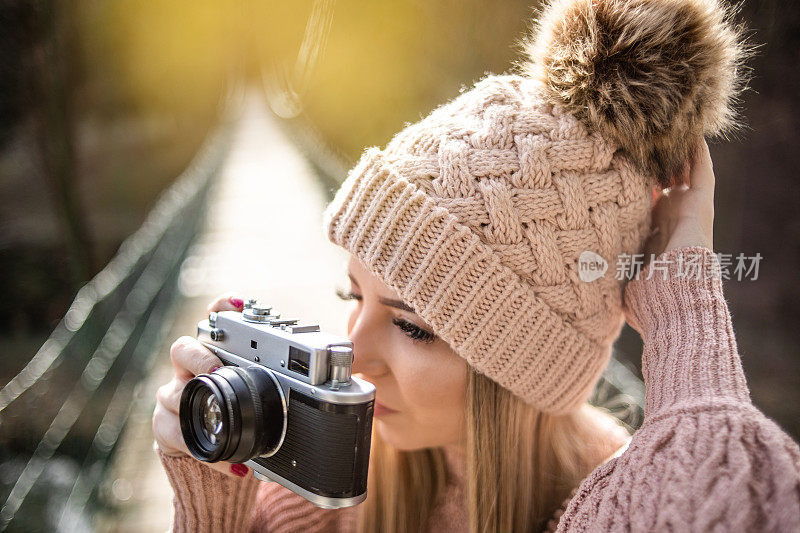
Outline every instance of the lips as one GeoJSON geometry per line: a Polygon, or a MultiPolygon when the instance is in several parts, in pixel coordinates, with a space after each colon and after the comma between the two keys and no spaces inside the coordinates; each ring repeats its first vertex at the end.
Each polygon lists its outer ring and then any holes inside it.
{"type": "Polygon", "coordinates": [[[398,412],[382,404],[375,400],[374,407],[373,416],[377,417],[386,415],[398,412]]]}

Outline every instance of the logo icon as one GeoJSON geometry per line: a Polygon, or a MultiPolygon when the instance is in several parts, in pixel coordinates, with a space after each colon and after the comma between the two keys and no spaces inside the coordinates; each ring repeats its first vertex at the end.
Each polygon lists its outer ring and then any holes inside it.
{"type": "Polygon", "coordinates": [[[585,282],[591,282],[603,276],[608,268],[608,263],[603,257],[593,251],[585,250],[580,255],[578,259],[578,273],[581,280],[585,282]]]}

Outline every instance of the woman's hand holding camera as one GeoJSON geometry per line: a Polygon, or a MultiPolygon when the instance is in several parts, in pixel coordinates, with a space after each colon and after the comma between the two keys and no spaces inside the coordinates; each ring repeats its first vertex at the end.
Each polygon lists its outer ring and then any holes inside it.
{"type": "MultiPolygon", "coordinates": [[[[186,384],[198,374],[209,373],[222,366],[222,361],[194,337],[184,336],[176,340],[170,348],[170,355],[174,371],[173,379],[158,389],[156,396],[157,401],[153,416],[153,431],[156,443],[164,454],[172,456],[191,456],[182,436],[179,417],[179,408],[181,395],[186,384]]],[[[208,306],[208,313],[228,310],[241,311],[243,307],[243,299],[230,295],[222,295],[208,306]]],[[[227,475],[245,476],[249,470],[245,465],[222,462],[204,463],[211,468],[227,475]]]]}

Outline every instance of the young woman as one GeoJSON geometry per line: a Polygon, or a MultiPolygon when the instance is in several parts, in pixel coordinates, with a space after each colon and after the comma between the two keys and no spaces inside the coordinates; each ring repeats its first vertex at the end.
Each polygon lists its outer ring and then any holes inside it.
{"type": "MultiPolygon", "coordinates": [[[[183,337],[171,346],[175,378],[159,390],[153,424],[158,453],[175,491],[176,531],[427,531],[656,530],[791,531],[800,525],[800,447],[751,403],[721,283],[720,264],[712,251],[714,178],[705,136],[723,133],[734,123],[730,103],[741,86],[739,67],[746,50],[726,11],[711,0],[564,0],[551,3],[541,16],[524,75],[491,76],[397,135],[384,150],[368,149],[324,214],[329,239],[348,250],[351,287],[341,296],[354,300],[347,331],[354,344],[354,370],[377,386],[367,501],[357,506],[333,511],[320,509],[278,485],[257,482],[243,465],[199,463],[189,455],[178,428],[178,402],[185,382],[222,364],[193,338],[183,337]],[[644,425],[632,436],[586,401],[604,368],[625,318],[644,337],[643,370],[647,388],[644,425]],[[652,260],[639,272],[617,276],[626,259],[642,251],[652,260]]],[[[241,309],[242,299],[227,295],[213,302],[208,310],[241,309]]]]}

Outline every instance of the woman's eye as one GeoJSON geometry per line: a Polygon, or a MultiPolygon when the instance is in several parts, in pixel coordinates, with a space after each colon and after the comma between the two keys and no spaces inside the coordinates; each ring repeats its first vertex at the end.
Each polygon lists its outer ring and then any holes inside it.
{"type": "Polygon", "coordinates": [[[352,291],[346,291],[340,288],[336,288],[335,292],[338,297],[343,300],[361,300],[362,297],[353,293],[352,291]]]}
{"type": "MultiPolygon", "coordinates": [[[[402,331],[406,335],[414,341],[428,343],[432,343],[436,338],[435,334],[419,327],[401,318],[392,318],[392,323],[402,331]]],[[[351,291],[346,291],[338,287],[335,292],[338,297],[343,300],[355,300],[360,301],[363,296],[355,294],[351,291]]]]}
{"type": "Polygon", "coordinates": [[[420,341],[426,343],[431,343],[436,339],[436,335],[413,324],[401,318],[393,318],[391,322],[405,333],[410,338],[415,341],[420,341]]]}

